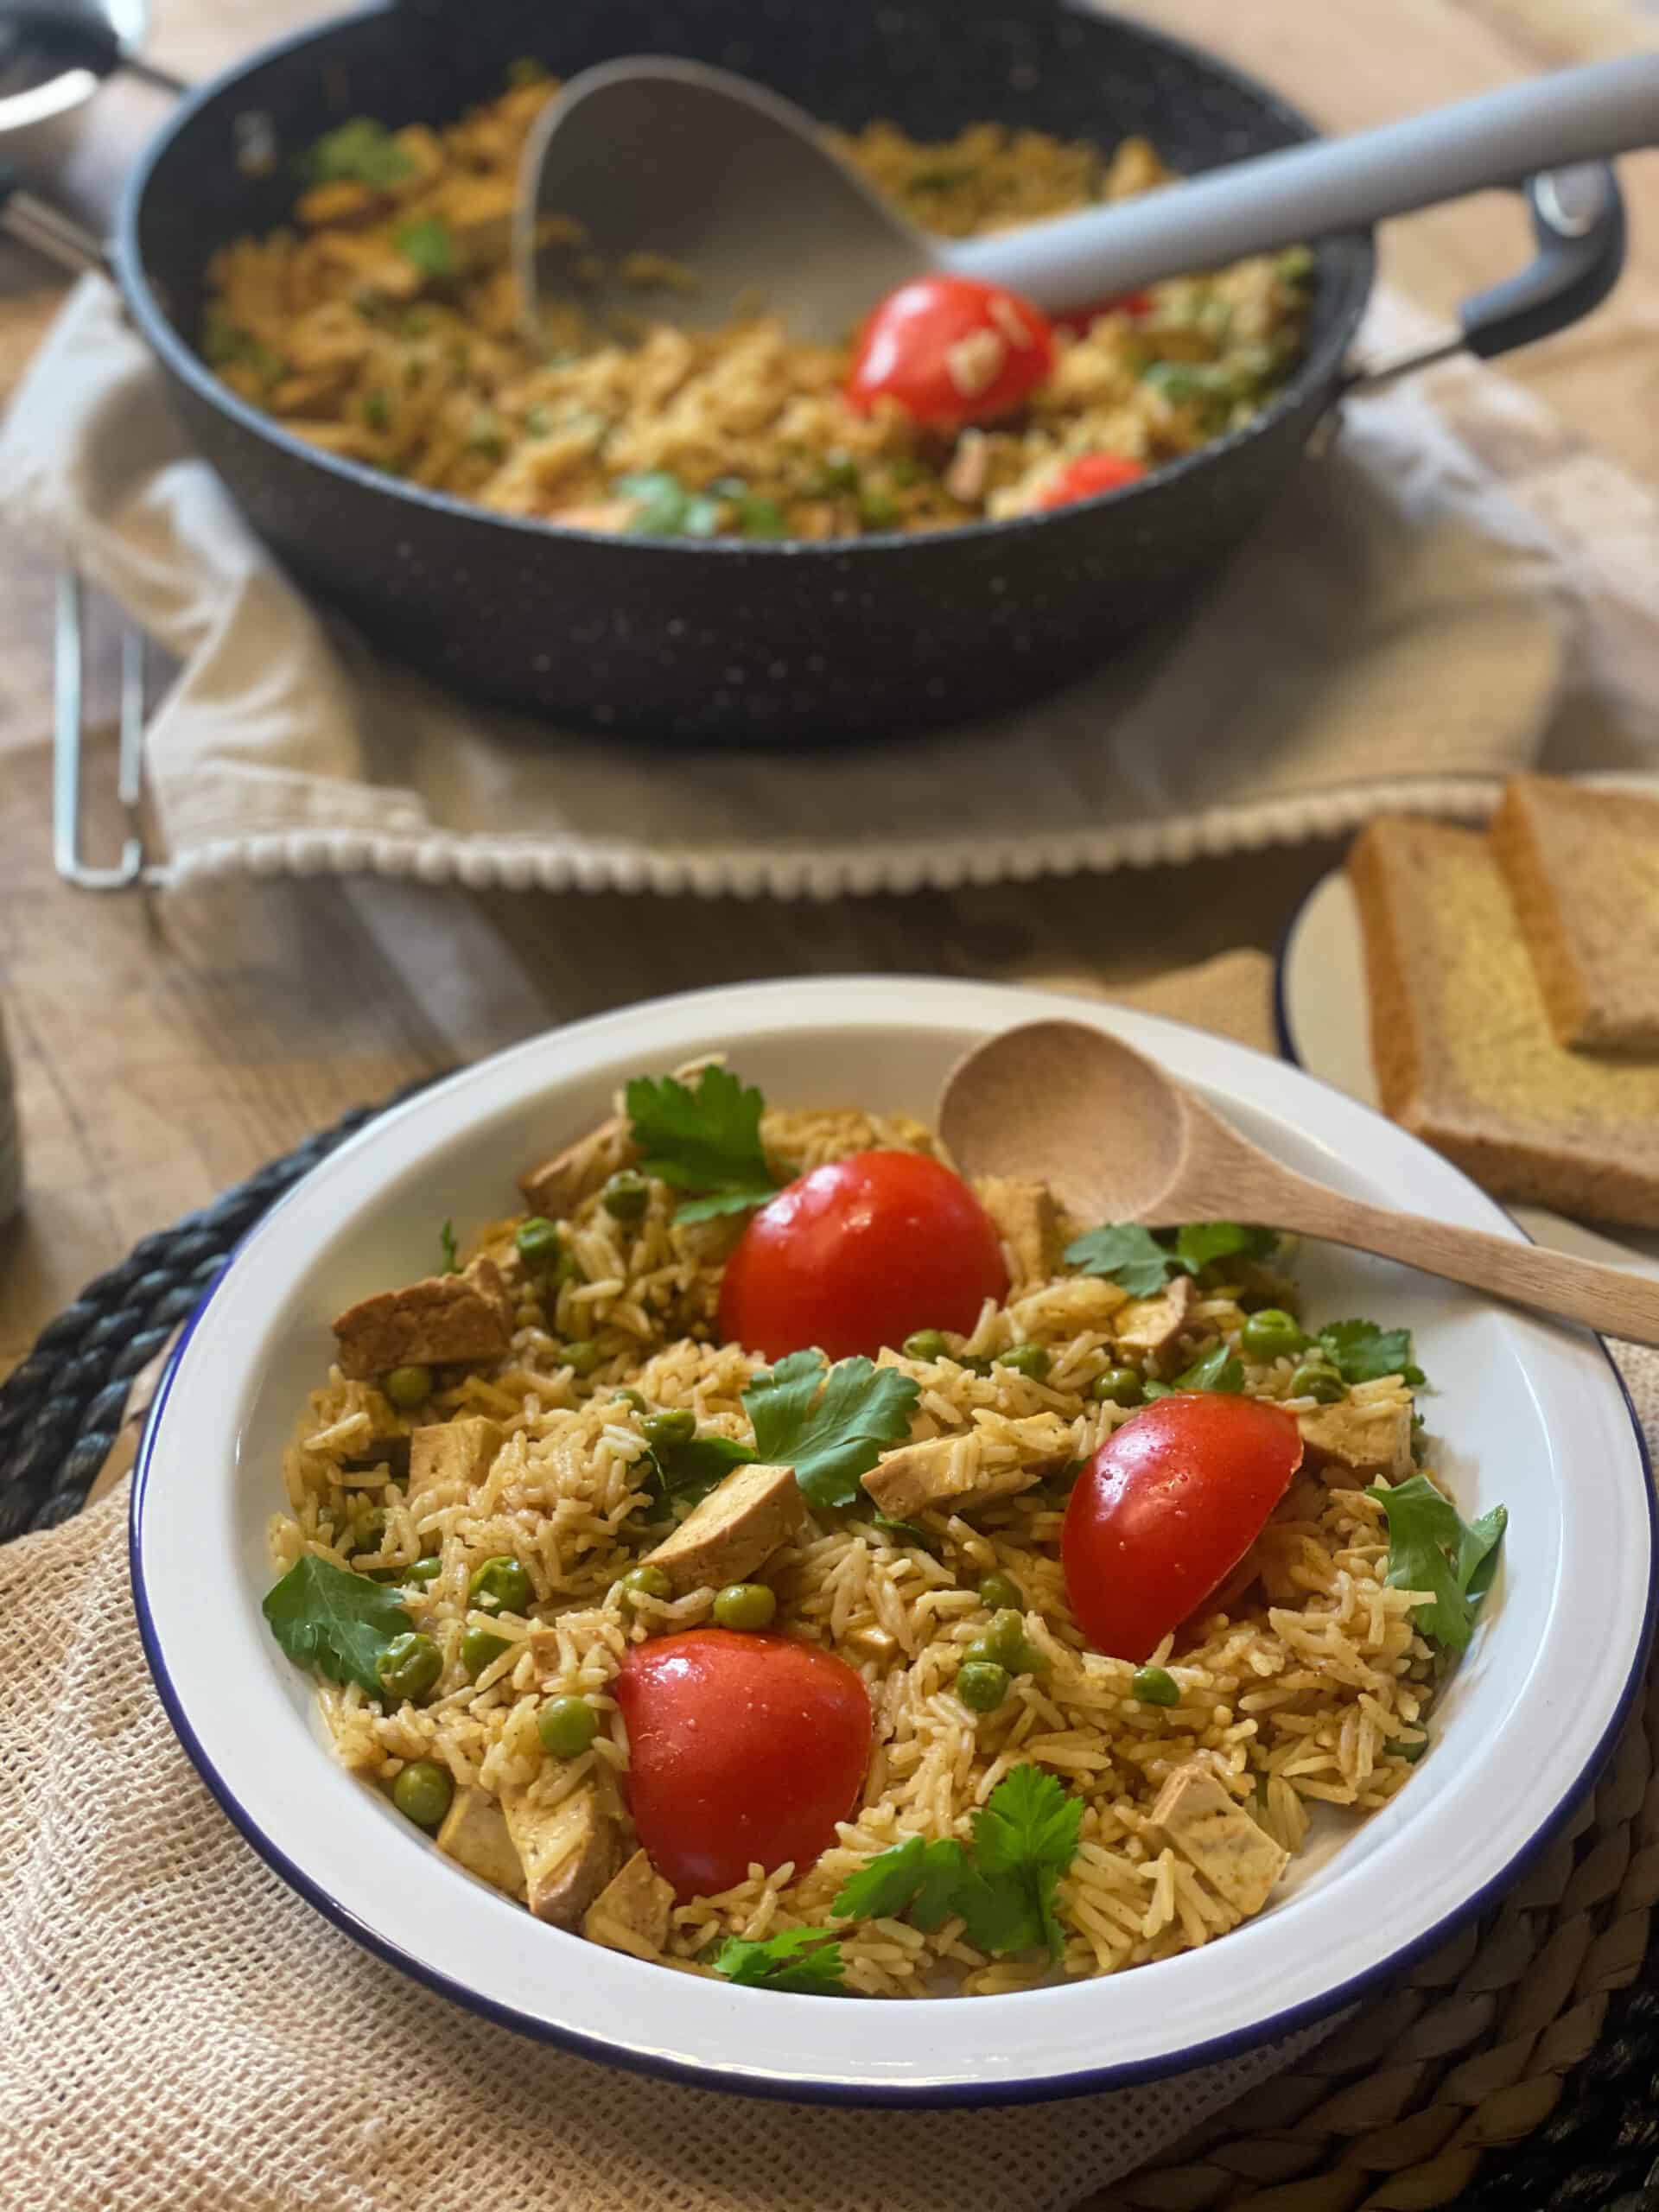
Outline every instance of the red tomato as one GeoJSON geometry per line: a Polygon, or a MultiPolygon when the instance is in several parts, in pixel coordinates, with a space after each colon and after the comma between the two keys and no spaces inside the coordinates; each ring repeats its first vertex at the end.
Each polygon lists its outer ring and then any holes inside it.
{"type": "Polygon", "coordinates": [[[1141,1662],[1168,1632],[1198,1608],[1243,1558],[1284,1494],[1303,1456],[1303,1443],[1294,1419],[1270,1403],[1228,1394],[1183,1393],[1159,1401],[1121,1426],[1094,1457],[1074,1487],[1063,1527],[1062,1557],[1068,1597],[1079,1624],[1096,1648],[1111,1656],[1141,1662]]]}
{"type": "Polygon", "coordinates": [[[1077,336],[1087,336],[1095,319],[1112,312],[1121,312],[1138,320],[1150,312],[1154,303],[1151,292],[1135,290],[1103,300],[1088,308],[1069,311],[1052,317],[1053,327],[1077,336]]]}
{"type": "Polygon", "coordinates": [[[1126,456],[1103,451],[1084,454],[1070,463],[1052,479],[1032,503],[1036,510],[1053,509],[1120,487],[1145,475],[1146,465],[1126,456]]]}
{"type": "Polygon", "coordinates": [[[922,1328],[970,1332],[985,1298],[1003,1299],[1010,1285],[997,1231],[966,1183],[942,1163],[918,1153],[877,1150],[820,1166],[788,1185],[753,1217],[726,1267],[718,1313],[722,1336],[773,1361],[796,1350],[817,1347],[832,1360],[901,1345],[907,1334],[922,1328]]]}
{"type": "Polygon", "coordinates": [[[869,1758],[873,1713],[861,1675],[830,1652],[789,1637],[701,1629],[634,1646],[616,1678],[616,1693],[630,1739],[629,1803],[641,1842],[658,1871],[673,1884],[680,1899],[717,1893],[743,1880],[752,1862],[771,1870],[789,1859],[803,1872],[834,1842],[836,1823],[849,1816],[857,1802],[869,1758]]]}
{"type": "Polygon", "coordinates": [[[880,397],[892,397],[921,425],[946,427],[988,422],[1018,410],[1052,371],[1054,352],[1051,326],[1038,308],[1003,288],[964,277],[938,276],[914,280],[886,296],[867,320],[858,340],[844,395],[854,407],[868,412],[880,397]]]}

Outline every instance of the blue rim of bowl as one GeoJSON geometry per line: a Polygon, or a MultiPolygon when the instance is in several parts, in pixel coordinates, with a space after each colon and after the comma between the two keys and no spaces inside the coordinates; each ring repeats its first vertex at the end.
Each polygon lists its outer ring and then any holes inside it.
{"type": "MultiPolygon", "coordinates": [[[[307,443],[271,415],[224,385],[169,315],[151,283],[139,238],[144,201],[153,176],[183,125],[229,95],[244,79],[282,55],[327,42],[342,26],[386,13],[387,0],[369,3],[277,36],[190,90],[146,146],[121,189],[111,241],[112,261],[124,300],[153,355],[198,398],[284,454],[308,461],[327,477],[366,487],[467,525],[511,532],[533,543],[550,535],[550,525],[536,518],[502,513],[307,443]]],[[[1141,500],[1168,481],[1251,441],[1325,390],[1321,414],[1334,404],[1346,355],[1375,288],[1376,254],[1373,233],[1366,230],[1342,233],[1325,245],[1363,245],[1363,259],[1339,279],[1344,288],[1331,328],[1297,365],[1278,392],[1250,421],[1152,469],[1145,478],[1064,508],[958,524],[950,539],[1007,538],[1067,524],[1103,504],[1141,500]]],[[[780,540],[626,538],[628,548],[664,560],[690,554],[734,561],[791,561],[831,566],[853,556],[891,556],[917,546],[916,532],[878,531],[847,538],[780,540]]],[[[1313,142],[1319,135],[1310,118],[1269,85],[1190,41],[1141,20],[1107,12],[1109,20],[1249,94],[1313,142]]],[[[616,534],[558,525],[552,535],[596,547],[617,544],[616,534]]],[[[1096,11],[1055,0],[1056,9],[1089,22],[1096,11]]],[[[1320,281],[1339,281],[1328,269],[1320,281]]]]}
{"type": "MultiPolygon", "coordinates": [[[[1659,1595],[1659,1522],[1653,1493],[1653,1461],[1629,1389],[1600,1336],[1594,1338],[1625,1408],[1643,1478],[1649,1542],[1647,1586],[1637,1653],[1599,1740],[1557,1804],[1497,1874],[1421,1936],[1335,1988],[1259,2021],[1166,2055],[996,2085],[992,2094],[977,2083],[856,2086],[811,2080],[759,2080],[689,2060],[649,2056],[517,2011],[442,1973],[370,1927],[310,1877],[246,1811],[222,1778],[192,1726],[163,1662],[143,1567],[142,1518],[157,1440],[181,1359],[196,1329],[250,1242],[343,1151],[369,1143],[390,1116],[414,1110],[449,1087],[441,1081],[373,1121],[302,1179],[241,1238],[185,1322],[147,1417],[133,1477],[129,1518],[129,1560],[136,1615],[147,1663],[168,1718],[203,1783],[232,1823],[284,1883],[363,1948],[476,2017],[586,2058],[677,2084],[770,2101],[850,2107],[928,2109],[1045,2103],[1166,2079],[1240,2056],[1329,2018],[1399,1975],[1501,1899],[1576,1811],[1615,1749],[1646,1673],[1659,1595]]],[[[1298,1072],[1355,1106],[1361,1103],[1308,1072],[1288,1049],[1282,1055],[1298,1072]]],[[[474,1071],[462,1068],[448,1081],[461,1084],[474,1071]]]]}

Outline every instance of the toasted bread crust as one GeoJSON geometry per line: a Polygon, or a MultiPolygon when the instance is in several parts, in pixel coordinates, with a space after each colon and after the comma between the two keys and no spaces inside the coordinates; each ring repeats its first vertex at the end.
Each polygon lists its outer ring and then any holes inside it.
{"type": "Polygon", "coordinates": [[[1491,846],[1479,833],[1398,817],[1372,823],[1357,842],[1348,862],[1363,928],[1376,1077],[1383,1109],[1500,1198],[1547,1205],[1593,1219],[1659,1227],[1659,1068],[1592,1060],[1563,1048],[1555,1038],[1491,846]]]}
{"type": "Polygon", "coordinates": [[[1631,794],[1588,789],[1556,779],[1530,776],[1511,779],[1492,823],[1491,848],[1504,874],[1555,1035],[1564,1046],[1599,1052],[1649,1052],[1659,1050],[1659,803],[1631,794]]]}

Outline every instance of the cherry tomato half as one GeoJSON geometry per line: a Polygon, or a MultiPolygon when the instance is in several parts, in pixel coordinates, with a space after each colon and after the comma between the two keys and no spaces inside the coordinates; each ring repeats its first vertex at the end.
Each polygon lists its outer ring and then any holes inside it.
{"type": "Polygon", "coordinates": [[[861,1675],[830,1651],[787,1637],[701,1629],[634,1646],[616,1678],[616,1695],[627,1727],[631,1754],[626,1791],[640,1842],[681,1899],[717,1893],[743,1880],[752,1862],[771,1869],[790,1860],[803,1872],[835,1841],[836,1823],[849,1816],[858,1800],[870,1755],[873,1713],[861,1675]]]}
{"type": "Polygon", "coordinates": [[[1053,509],[1117,488],[1147,474],[1145,464],[1126,456],[1102,451],[1083,454],[1063,468],[1043,488],[1031,504],[1035,510],[1053,509]]]}
{"type": "Polygon", "coordinates": [[[878,304],[861,329],[844,394],[852,406],[867,412],[880,397],[891,397],[923,426],[950,427],[988,422],[1016,410],[1051,372],[1055,354],[1050,324],[1039,309],[1014,292],[967,277],[936,276],[918,279],[899,288],[878,304]]]}
{"type": "Polygon", "coordinates": [[[723,1337],[773,1361],[793,1351],[817,1346],[832,1360],[900,1345],[918,1328],[970,1332],[985,1298],[1003,1299],[1009,1285],[997,1230],[966,1183],[942,1163],[923,1154],[879,1149],[822,1166],[788,1185],[753,1217],[726,1267],[718,1317],[723,1337]]]}
{"type": "Polygon", "coordinates": [[[1159,1401],[1121,1426],[1095,1455],[1072,1490],[1063,1530],[1062,1559],[1067,1592],[1075,1616],[1093,1646],[1109,1656],[1141,1662],[1169,1632],[1198,1609],[1243,1558],[1283,1496],[1303,1456],[1303,1444],[1294,1420],[1271,1403],[1227,1394],[1185,1392],[1159,1401]]]}

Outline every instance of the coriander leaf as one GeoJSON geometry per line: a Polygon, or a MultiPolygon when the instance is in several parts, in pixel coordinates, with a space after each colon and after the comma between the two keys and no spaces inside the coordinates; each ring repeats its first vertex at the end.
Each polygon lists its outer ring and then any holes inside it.
{"type": "Polygon", "coordinates": [[[718,499],[690,490],[670,471],[652,471],[617,478],[613,490],[635,504],[635,512],[626,526],[631,534],[706,538],[717,534],[721,514],[718,499]]]}
{"type": "Polygon", "coordinates": [[[426,275],[435,277],[444,277],[454,272],[454,260],[452,238],[447,226],[439,218],[429,216],[403,224],[393,235],[397,251],[426,275]]]}
{"type": "Polygon", "coordinates": [[[721,1066],[710,1065],[700,1070],[690,1085],[675,1078],[636,1078],[627,1085],[626,1101],[632,1141],[641,1152],[641,1169],[677,1190],[699,1194],[693,1205],[680,1209],[676,1219],[695,1220],[764,1205],[778,1185],[762,1147],[759,1130],[765,1103],[759,1089],[743,1087],[737,1077],[721,1066]]]}
{"type": "Polygon", "coordinates": [[[970,1866],[951,1894],[951,1910],[963,1918],[969,1941],[979,1948],[994,1954],[1035,1948],[1047,1941],[1047,1925],[1030,1885],[1013,1875],[992,1878],[970,1866]]]}
{"type": "Polygon", "coordinates": [[[775,1192],[775,1186],[769,1185],[764,1190],[750,1189],[717,1193],[689,1200],[678,1206],[674,1216],[675,1224],[691,1224],[728,1215],[748,1211],[766,1203],[775,1192]]]}
{"type": "Polygon", "coordinates": [[[654,1446],[647,1456],[650,1470],[645,1486],[648,1493],[661,1502],[695,1504],[709,1495],[734,1466],[754,1461],[758,1455],[754,1448],[741,1441],[717,1435],[693,1437],[678,1445],[654,1446]]]}
{"type": "Polygon", "coordinates": [[[1180,1391],[1205,1391],[1236,1394],[1243,1390],[1244,1379],[1242,1362],[1223,1340],[1219,1340],[1176,1378],[1172,1389],[1180,1391]]]}
{"type": "Polygon", "coordinates": [[[868,1861],[843,1882],[830,1908],[833,1916],[864,1918],[895,1916],[912,1903],[921,1885],[926,1843],[921,1836],[912,1836],[868,1861]]]}
{"type": "Polygon", "coordinates": [[[793,1466],[798,1485],[811,1504],[826,1508],[853,1503],[860,1496],[859,1478],[876,1465],[883,1448],[905,1441],[920,1393],[918,1383],[894,1368],[878,1369],[862,1354],[842,1361],[828,1369],[822,1351],[794,1352],[752,1379],[741,1399],[753,1426],[759,1459],[767,1463],[793,1466]]]}
{"type": "Polygon", "coordinates": [[[443,1273],[449,1274],[459,1273],[457,1241],[451,1219],[446,1218],[441,1227],[439,1236],[443,1273]]]}
{"type": "Polygon", "coordinates": [[[1053,1908],[1058,1883],[1075,1857],[1079,1840],[1084,1803],[1053,1777],[1030,1764],[1017,1767],[993,1793],[974,1820],[974,1850],[978,1870],[990,1886],[1017,1886],[1025,1902],[1027,1923],[1037,1929],[1026,1942],[1046,1942],[1052,1956],[1058,1956],[1064,1939],[1053,1908]]]}
{"type": "Polygon", "coordinates": [[[1210,1262],[1236,1256],[1264,1261],[1276,1249],[1278,1240],[1274,1231],[1225,1220],[1187,1224],[1179,1229],[1175,1242],[1175,1257],[1194,1275],[1210,1262]]]}
{"type": "Polygon", "coordinates": [[[382,122],[367,118],[356,118],[321,135],[301,158],[301,173],[312,184],[352,181],[383,189],[413,175],[416,164],[382,122]]]}
{"type": "Polygon", "coordinates": [[[375,1662],[394,1638],[411,1628],[410,1615],[388,1589],[312,1554],[307,1554],[268,1592],[261,1608],[279,1644],[290,1659],[339,1683],[357,1682],[373,1695],[380,1693],[375,1662]]]}
{"type": "Polygon", "coordinates": [[[724,1943],[713,1961],[715,1971],[736,1984],[801,1993],[838,1993],[843,1987],[843,1962],[838,1940],[820,1928],[809,1927],[786,1930],[764,1941],[733,1937],[724,1943]]]}
{"type": "Polygon", "coordinates": [[[1385,1331],[1375,1323],[1360,1319],[1330,1324],[1319,1332],[1318,1341],[1346,1382],[1351,1384],[1403,1373],[1411,1363],[1412,1339],[1408,1329],[1385,1331]]]}
{"type": "Polygon", "coordinates": [[[1114,1280],[1133,1298],[1155,1295],[1178,1263],[1175,1256],[1143,1228],[1135,1224],[1112,1224],[1092,1230],[1073,1241],[1064,1252],[1065,1262],[1085,1273],[1114,1280]]]}
{"type": "Polygon", "coordinates": [[[952,1899],[969,1872],[967,1856],[961,1844],[954,1840],[926,1841],[916,1835],[867,1862],[843,1883],[830,1910],[836,1917],[861,1918],[896,1917],[908,1910],[914,1924],[926,1932],[936,1929],[957,1910],[952,1899]]]}
{"type": "Polygon", "coordinates": [[[951,1839],[929,1843],[924,1854],[921,1878],[908,1915],[914,1925],[925,1932],[935,1931],[956,1910],[953,1901],[968,1873],[969,1861],[963,1844],[951,1839]]]}
{"type": "Polygon", "coordinates": [[[1499,1545],[1507,1522],[1506,1508],[1496,1507],[1473,1525],[1464,1523],[1452,1503],[1420,1473],[1391,1488],[1374,1484],[1364,1493],[1382,1505],[1389,1529],[1390,1547],[1387,1586],[1431,1593],[1414,1611],[1414,1624],[1420,1633],[1460,1651],[1470,1641],[1477,1611],[1495,1573],[1499,1545]]]}

